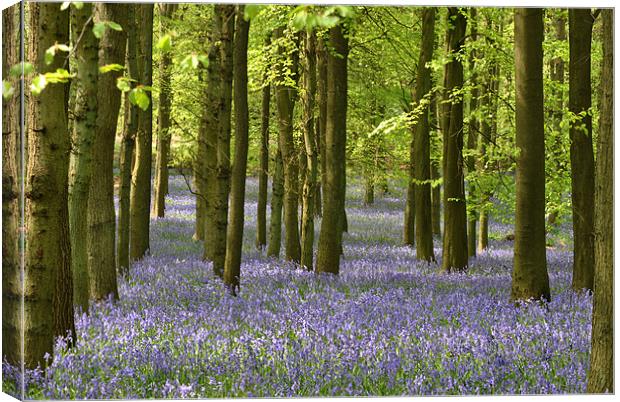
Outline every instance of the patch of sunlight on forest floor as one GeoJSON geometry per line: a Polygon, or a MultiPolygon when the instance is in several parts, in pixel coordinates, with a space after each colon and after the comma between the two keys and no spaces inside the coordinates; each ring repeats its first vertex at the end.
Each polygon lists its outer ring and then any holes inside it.
{"type": "MultiPolygon", "coordinates": [[[[548,305],[534,304],[519,308],[509,303],[513,241],[502,240],[513,228],[492,222],[490,248],[471,261],[467,274],[439,274],[439,265],[416,262],[414,249],[401,245],[404,198],[401,190],[386,198],[379,197],[372,207],[363,206],[361,186],[350,185],[347,203],[349,233],[345,235],[340,277],[318,276],[276,259],[271,259],[255,249],[257,180],[248,180],[240,297],[230,297],[207,263],[201,261],[202,244],[192,241],[195,202],[182,177],[172,177],[165,218],[151,221],[151,255],[133,265],[129,276],[119,282],[121,302],[98,304],[77,321],[78,346],[68,351],[59,340],[55,359],[46,369],[27,372],[27,395],[31,398],[134,398],[341,395],[382,395],[584,393],[590,341],[591,296],[570,291],[572,251],[564,246],[549,248],[547,253],[552,299],[548,305]]],[[[16,370],[4,364],[4,391],[15,390],[16,370]]],[[[435,238],[435,255],[441,256],[441,239],[435,238]]],[[[572,237],[564,225],[564,237],[572,237]]]]}

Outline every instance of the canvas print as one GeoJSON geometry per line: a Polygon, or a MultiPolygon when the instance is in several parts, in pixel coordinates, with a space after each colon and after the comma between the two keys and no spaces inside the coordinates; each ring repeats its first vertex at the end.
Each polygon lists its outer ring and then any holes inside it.
{"type": "Polygon", "coordinates": [[[558,394],[613,393],[613,8],[528,8],[366,5],[40,2],[27,1],[2,10],[2,392],[18,399],[105,399],[558,394]]]}

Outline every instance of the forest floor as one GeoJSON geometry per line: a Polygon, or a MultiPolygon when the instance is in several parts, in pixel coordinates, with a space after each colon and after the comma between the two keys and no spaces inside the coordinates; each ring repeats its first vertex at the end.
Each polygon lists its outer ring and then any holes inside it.
{"type": "MultiPolygon", "coordinates": [[[[76,322],[78,336],[77,347],[67,351],[62,340],[57,343],[57,356],[46,369],[27,372],[27,398],[140,398],[254,396],[569,393],[585,393],[590,337],[591,296],[570,291],[572,253],[568,247],[549,248],[547,255],[553,300],[547,305],[534,304],[518,308],[509,302],[513,241],[493,240],[489,249],[471,261],[467,274],[439,274],[439,265],[417,262],[414,249],[401,246],[404,198],[402,193],[378,199],[372,207],[363,206],[361,186],[351,185],[347,197],[349,233],[344,235],[344,256],[339,277],[319,276],[266,256],[255,249],[257,181],[248,180],[240,297],[230,297],[207,263],[201,262],[202,244],[192,241],[195,202],[182,177],[172,177],[165,218],[154,220],[151,227],[151,255],[133,265],[129,276],[119,281],[120,303],[101,302],[76,322]]],[[[15,393],[16,370],[4,364],[3,390],[15,393]]],[[[490,228],[491,238],[500,239],[512,231],[510,226],[493,223],[490,228]]],[[[441,256],[441,239],[435,238],[435,255],[441,256]]]]}

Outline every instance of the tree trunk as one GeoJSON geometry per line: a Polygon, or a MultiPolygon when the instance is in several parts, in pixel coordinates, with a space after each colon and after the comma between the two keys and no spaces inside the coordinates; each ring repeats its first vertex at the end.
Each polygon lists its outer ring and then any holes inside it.
{"type": "MultiPolygon", "coordinates": [[[[118,234],[118,261],[117,266],[120,273],[127,273],[129,268],[130,213],[131,172],[138,121],[138,107],[130,103],[128,99],[128,95],[126,92],[124,102],[125,109],[124,114],[125,124],[122,139],[119,164],[120,168],[118,234]]],[[[137,11],[138,5],[134,4],[128,6],[127,13],[127,35],[126,58],[127,72],[130,77],[138,77],[137,50],[138,45],[137,32],[137,11]]],[[[102,291],[100,297],[105,297],[102,291]]]]}
{"type": "MultiPolygon", "coordinates": [[[[434,184],[431,191],[432,229],[434,235],[441,235],[441,184],[437,183],[434,184]]],[[[436,92],[431,100],[430,111],[432,126],[437,127],[439,123],[437,105],[439,98],[436,92]]],[[[441,178],[439,166],[439,161],[435,159],[431,159],[431,180],[434,182],[441,178]]],[[[440,140],[439,130],[435,129],[434,133],[435,139],[440,140]]]]}
{"type": "MultiPolygon", "coordinates": [[[[285,64],[287,59],[294,63],[294,56],[287,55],[285,47],[279,46],[280,60],[277,67],[278,79],[275,89],[279,131],[279,143],[282,156],[284,171],[284,214],[285,236],[285,259],[299,263],[301,256],[301,248],[299,236],[298,214],[299,170],[297,155],[293,135],[293,119],[295,88],[284,82],[287,68],[285,64]]],[[[284,29],[279,27],[276,31],[276,37],[280,38],[284,36],[284,29]]],[[[297,67],[293,65],[293,70],[297,67]]]]}
{"type": "Polygon", "coordinates": [[[245,187],[248,147],[249,116],[248,107],[248,93],[247,86],[248,82],[247,65],[248,37],[250,24],[244,17],[244,5],[238,5],[237,10],[236,27],[234,37],[234,99],[235,121],[235,153],[232,169],[229,220],[228,226],[224,274],[224,283],[233,295],[237,294],[240,284],[240,272],[244,217],[245,187]]]}
{"type": "Polygon", "coordinates": [[[329,30],[329,44],[332,51],[327,53],[327,102],[326,106],[327,114],[325,137],[325,175],[324,194],[323,217],[320,231],[316,271],[338,274],[340,257],[342,249],[342,223],[345,197],[345,191],[343,187],[345,172],[347,93],[347,77],[348,37],[344,35],[342,25],[337,25],[329,30]]]}
{"type": "Polygon", "coordinates": [[[423,10],[422,35],[422,46],[418,66],[414,105],[419,105],[423,102],[428,102],[423,109],[414,130],[413,146],[414,144],[413,154],[415,163],[413,172],[414,186],[415,220],[417,224],[415,228],[416,246],[416,255],[418,259],[429,261],[435,261],[433,248],[431,191],[430,142],[429,106],[433,96],[430,92],[432,85],[430,68],[426,68],[426,64],[433,59],[435,14],[437,8],[429,7],[423,10]]]}
{"type": "Polygon", "coordinates": [[[19,228],[21,214],[19,210],[20,182],[20,148],[21,111],[20,98],[22,89],[20,80],[9,76],[9,68],[20,61],[20,45],[21,36],[20,25],[21,12],[19,4],[5,8],[2,12],[2,65],[3,81],[9,82],[14,90],[13,95],[2,100],[2,276],[3,291],[2,312],[2,350],[7,362],[14,366],[21,366],[22,358],[22,331],[21,306],[22,294],[21,265],[19,247],[21,239],[19,228]]]}
{"type": "MultiPolygon", "coordinates": [[[[270,91],[270,85],[267,80],[268,74],[268,68],[265,68],[264,79],[265,83],[262,89],[261,131],[260,159],[258,199],[257,214],[257,231],[256,246],[260,251],[266,246],[267,242],[266,219],[267,195],[268,191],[269,155],[269,140],[270,100],[271,96],[270,91]]],[[[265,47],[269,46],[271,34],[265,40],[265,47]]]]}
{"type": "MultiPolygon", "coordinates": [[[[317,133],[318,151],[320,171],[320,187],[324,193],[326,176],[326,160],[326,144],[325,139],[326,127],[327,105],[327,51],[325,45],[325,38],[317,33],[316,48],[317,88],[317,95],[316,99],[318,112],[317,121],[317,133]]],[[[316,204],[320,207],[322,215],[324,198],[323,196],[321,201],[316,204]]]]}
{"type": "Polygon", "coordinates": [[[281,235],[282,217],[283,199],[284,187],[283,164],[280,150],[278,145],[278,149],[274,161],[274,171],[272,181],[271,212],[270,220],[269,241],[267,255],[273,257],[279,257],[281,245],[281,235]]]}
{"type": "MultiPolygon", "coordinates": [[[[38,365],[45,366],[44,354],[53,355],[54,336],[66,336],[68,331],[75,341],[75,332],[73,310],[73,292],[68,214],[68,172],[70,141],[65,110],[67,92],[64,84],[50,84],[37,96],[28,96],[28,164],[25,176],[26,239],[24,276],[23,315],[24,358],[26,367],[33,368],[38,365]]],[[[49,66],[44,60],[45,50],[57,43],[69,43],[69,11],[61,11],[57,3],[31,3],[29,10],[29,57],[38,73],[50,72],[63,67],[63,57],[56,57],[49,66]]]]}
{"type": "Polygon", "coordinates": [[[374,204],[374,180],[372,175],[369,171],[366,174],[365,182],[364,201],[364,205],[368,206],[374,204]]]}
{"type": "Polygon", "coordinates": [[[516,171],[516,198],[514,260],[511,300],[545,299],[550,301],[550,294],[546,260],[545,217],[545,160],[542,62],[543,58],[542,44],[543,38],[543,9],[527,8],[516,8],[515,13],[514,30],[515,46],[516,123],[516,145],[519,150],[516,171]]]}
{"type": "MultiPolygon", "coordinates": [[[[572,286],[574,290],[593,289],[595,256],[594,255],[594,159],[592,139],[592,122],[590,113],[571,123],[570,130],[571,145],[570,149],[571,165],[571,194],[572,198],[574,243],[573,252],[573,271],[572,286]]],[[[569,73],[569,110],[576,115],[587,112],[591,105],[591,49],[592,29],[594,20],[590,8],[580,9],[569,9],[569,42],[570,50],[569,73]]]]}
{"type": "MultiPolygon", "coordinates": [[[[468,261],[467,236],[467,221],[463,169],[463,99],[453,99],[444,108],[444,156],[444,192],[443,196],[444,212],[444,226],[442,270],[446,272],[467,270],[468,261]]],[[[453,58],[445,67],[446,97],[452,98],[453,92],[461,89],[463,84],[463,70],[462,63],[454,57],[461,52],[465,38],[466,26],[466,20],[456,7],[450,7],[448,15],[448,19],[453,25],[447,36],[449,52],[453,58]]]]}
{"type": "Polygon", "coordinates": [[[601,80],[601,90],[600,117],[597,150],[595,204],[595,267],[592,324],[592,347],[590,357],[590,368],[588,373],[587,392],[592,393],[614,392],[614,377],[613,366],[614,358],[613,311],[614,301],[613,287],[614,281],[613,262],[614,243],[613,184],[613,150],[614,146],[613,109],[613,9],[603,9],[601,13],[602,19],[602,31],[603,53],[601,80]]]}
{"type": "MultiPolygon", "coordinates": [[[[479,80],[475,66],[476,54],[475,50],[471,50],[469,64],[471,72],[470,80],[473,87],[471,93],[469,113],[469,125],[467,147],[470,152],[467,163],[468,174],[473,174],[476,168],[475,163],[477,157],[473,154],[477,148],[478,137],[478,133],[480,126],[476,113],[477,113],[479,92],[478,88],[479,80]]],[[[476,257],[476,243],[477,237],[476,233],[477,219],[477,212],[473,207],[468,212],[467,234],[468,246],[468,257],[476,257]]],[[[477,39],[477,20],[476,22],[477,12],[473,6],[470,10],[471,29],[470,34],[471,41],[475,42],[477,39]]],[[[478,204],[475,182],[471,178],[468,182],[468,188],[470,203],[478,204]]]]}
{"type": "MultiPolygon", "coordinates": [[[[228,217],[228,207],[230,188],[230,151],[232,84],[233,76],[233,42],[235,15],[235,5],[215,5],[215,11],[221,27],[219,38],[220,43],[219,52],[220,67],[218,71],[219,75],[220,91],[218,95],[218,108],[216,157],[217,163],[215,172],[215,187],[216,193],[213,210],[213,226],[206,229],[205,236],[205,243],[212,239],[212,259],[214,271],[219,277],[223,277],[225,265],[226,244],[228,217]]],[[[207,181],[212,178],[208,176],[207,181]]]]}
{"type": "Polygon", "coordinates": [[[316,33],[314,31],[306,33],[304,40],[303,88],[304,90],[302,98],[303,110],[303,128],[304,134],[305,154],[307,158],[307,168],[303,192],[303,204],[301,239],[301,265],[309,270],[313,270],[313,257],[315,202],[318,165],[316,143],[314,128],[315,128],[314,109],[315,99],[314,99],[317,88],[316,77],[316,33]]]}
{"type": "Polygon", "coordinates": [[[96,133],[98,80],[98,49],[99,41],[92,32],[93,23],[92,18],[94,9],[92,3],[85,3],[81,9],[70,7],[71,17],[71,31],[74,36],[73,41],[76,45],[74,50],[77,63],[77,75],[73,82],[76,86],[75,93],[73,136],[71,151],[71,163],[72,167],[69,188],[69,217],[72,258],[73,288],[74,304],[87,313],[89,304],[88,245],[84,240],[88,234],[88,205],[90,182],[92,174],[93,145],[96,133]],[[77,40],[80,34],[82,39],[77,40]]]}
{"type": "MultiPolygon", "coordinates": [[[[132,182],[130,200],[130,258],[133,262],[143,257],[149,250],[150,209],[151,193],[152,141],[152,96],[147,92],[150,101],[147,110],[138,110],[138,122],[135,152],[135,161],[132,173],[132,182]]],[[[138,39],[139,44],[138,51],[138,80],[140,85],[152,86],[152,50],[153,28],[153,4],[140,4],[137,9],[138,25],[139,34],[138,39]]]]}
{"type": "MultiPolygon", "coordinates": [[[[170,112],[173,94],[172,95],[171,79],[172,56],[170,52],[163,52],[161,58],[159,66],[160,88],[158,119],[158,129],[157,148],[155,172],[154,197],[151,213],[151,217],[163,217],[165,213],[165,196],[167,192],[168,174],[168,164],[171,140],[170,125],[170,112]]],[[[160,15],[160,36],[163,36],[169,30],[169,22],[179,4],[169,3],[159,3],[160,15]]]]}

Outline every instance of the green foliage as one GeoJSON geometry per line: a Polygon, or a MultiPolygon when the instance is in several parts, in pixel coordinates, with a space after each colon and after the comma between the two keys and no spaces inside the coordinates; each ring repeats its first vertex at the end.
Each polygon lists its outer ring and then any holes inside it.
{"type": "Polygon", "coordinates": [[[70,5],[79,10],[80,9],[83,7],[83,2],[62,2],[60,9],[62,11],[63,11],[69,8],[70,5]]]}
{"type": "Polygon", "coordinates": [[[125,68],[125,66],[118,64],[108,64],[103,66],[102,65],[99,69],[99,72],[102,73],[107,73],[113,71],[123,71],[125,68]]]}
{"type": "Polygon", "coordinates": [[[15,88],[11,85],[11,83],[3,79],[2,84],[2,93],[3,99],[7,100],[11,98],[15,92],[15,88]]]}
{"type": "Polygon", "coordinates": [[[17,64],[16,64],[10,68],[10,73],[9,71],[10,76],[15,77],[21,77],[23,72],[23,76],[27,76],[35,72],[35,68],[34,68],[33,64],[26,62],[21,62],[17,64]]]}
{"type": "Polygon", "coordinates": [[[150,104],[150,98],[146,92],[148,91],[147,87],[141,86],[137,86],[129,91],[128,98],[131,103],[138,106],[141,109],[145,111],[147,110],[150,104]]]}
{"type": "Polygon", "coordinates": [[[56,44],[47,49],[44,55],[44,60],[47,65],[51,64],[53,61],[55,56],[58,51],[67,52],[71,52],[71,47],[67,45],[61,44],[56,43],[56,44]]]}
{"type": "Polygon", "coordinates": [[[122,31],[122,27],[118,23],[111,21],[99,21],[101,22],[96,22],[93,26],[92,31],[95,37],[99,39],[102,37],[107,27],[108,28],[117,31],[122,31]]]}
{"type": "Polygon", "coordinates": [[[169,52],[172,48],[172,34],[166,34],[160,38],[157,42],[156,47],[159,50],[163,52],[169,52]]]}
{"type": "Polygon", "coordinates": [[[205,68],[209,66],[209,61],[207,55],[202,54],[191,53],[193,54],[188,55],[180,62],[180,66],[182,70],[198,69],[201,64],[205,68]]]}

